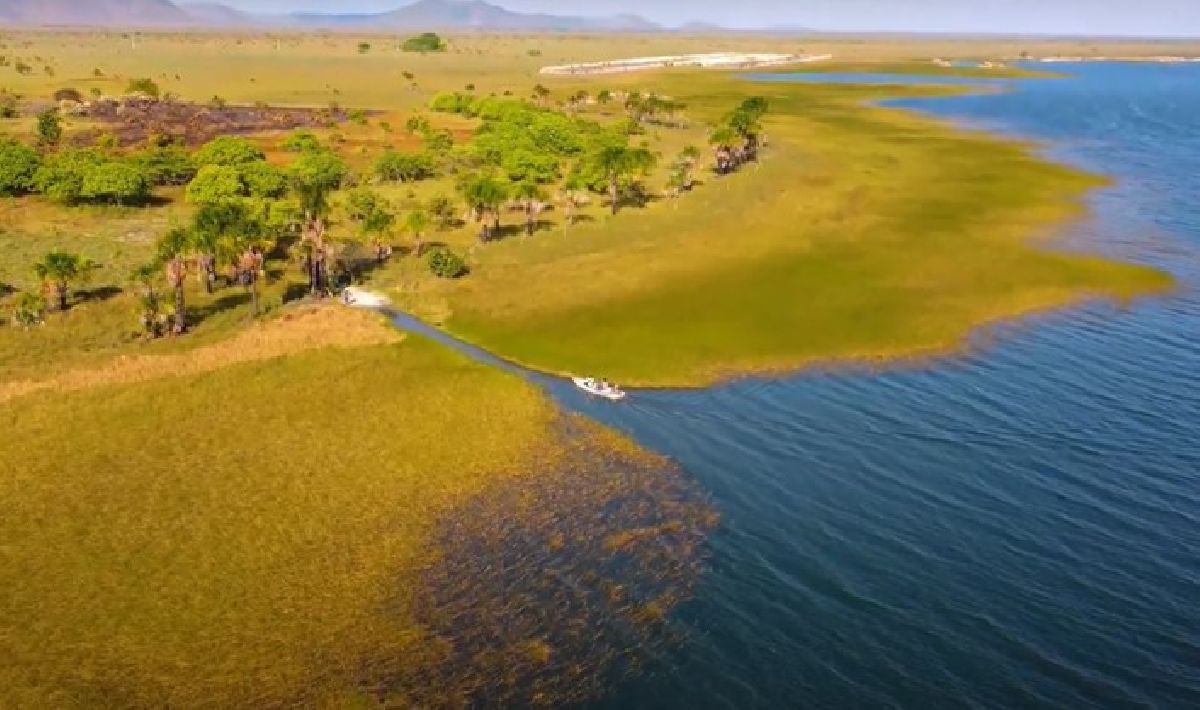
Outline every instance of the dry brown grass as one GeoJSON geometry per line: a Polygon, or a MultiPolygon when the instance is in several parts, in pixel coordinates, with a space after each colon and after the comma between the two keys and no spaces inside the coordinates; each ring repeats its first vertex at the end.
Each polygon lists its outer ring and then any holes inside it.
{"type": "Polygon", "coordinates": [[[127,384],[161,378],[204,374],[236,364],[272,359],[328,347],[343,348],[399,342],[404,337],[376,314],[333,306],[304,306],[240,332],[227,340],[183,353],[156,355],[123,355],[102,366],[71,370],[47,379],[29,379],[0,383],[0,403],[33,393],[51,390],[62,393],[84,390],[106,385],[127,384]]]}

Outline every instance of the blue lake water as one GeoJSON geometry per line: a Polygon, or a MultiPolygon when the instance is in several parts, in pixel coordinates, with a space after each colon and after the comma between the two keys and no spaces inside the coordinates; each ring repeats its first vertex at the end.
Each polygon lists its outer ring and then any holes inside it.
{"type": "Polygon", "coordinates": [[[559,399],[672,457],[709,490],[724,522],[712,538],[712,568],[680,615],[690,639],[653,663],[650,672],[615,688],[605,707],[1200,707],[1200,270],[1200,65],[1057,64],[1070,79],[1009,82],[1011,93],[924,100],[910,105],[975,126],[1043,140],[1051,156],[1115,176],[1119,183],[1091,198],[1094,218],[1067,234],[1067,245],[1166,267],[1181,280],[1179,293],[1122,307],[1099,303],[990,330],[974,354],[900,372],[812,372],[779,381],[744,381],[702,392],[638,393],[620,407],[589,401],[558,385],[559,399]]]}

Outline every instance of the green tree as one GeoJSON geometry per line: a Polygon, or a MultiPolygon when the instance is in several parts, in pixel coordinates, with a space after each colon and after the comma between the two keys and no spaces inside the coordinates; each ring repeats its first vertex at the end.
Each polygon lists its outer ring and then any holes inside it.
{"type": "Polygon", "coordinates": [[[76,202],[82,198],[83,183],[90,170],[109,161],[103,153],[94,149],[62,150],[47,157],[35,172],[31,181],[33,189],[51,199],[56,201],[70,204],[76,202]]]}
{"type": "Polygon", "coordinates": [[[382,239],[395,222],[395,215],[390,211],[389,206],[382,196],[376,192],[367,188],[360,188],[350,192],[347,197],[346,211],[351,220],[357,224],[362,235],[368,237],[373,237],[377,243],[382,239]]]}
{"type": "Polygon", "coordinates": [[[200,205],[208,205],[228,202],[244,196],[246,191],[241,172],[237,167],[209,164],[201,168],[186,189],[186,198],[189,203],[200,205]]]}
{"type": "Polygon", "coordinates": [[[309,251],[306,262],[310,293],[316,296],[322,295],[329,290],[328,265],[331,256],[331,246],[327,240],[325,217],[328,210],[328,197],[343,181],[346,171],[344,163],[331,153],[309,153],[299,157],[289,168],[293,188],[299,199],[304,216],[303,241],[309,251]]]}
{"type": "Polygon", "coordinates": [[[13,139],[0,139],[0,195],[14,195],[26,192],[33,187],[33,177],[40,165],[41,159],[37,151],[30,147],[13,139]]]}
{"type": "Polygon", "coordinates": [[[153,184],[163,186],[187,185],[195,176],[197,172],[196,166],[186,151],[176,147],[153,147],[131,155],[128,160],[141,166],[146,172],[153,184]]]}
{"type": "Polygon", "coordinates": [[[443,231],[449,229],[455,225],[458,214],[454,201],[449,197],[442,195],[438,195],[430,199],[426,210],[433,220],[438,229],[443,231]]]}
{"type": "Polygon", "coordinates": [[[648,149],[630,147],[626,145],[611,144],[603,145],[584,159],[584,170],[602,179],[607,188],[612,214],[616,215],[620,207],[622,193],[627,190],[637,178],[652,169],[656,162],[655,156],[648,149]]]}
{"type": "Polygon", "coordinates": [[[485,243],[499,236],[500,229],[501,207],[509,195],[505,184],[491,175],[476,175],[468,178],[459,185],[459,190],[474,215],[476,222],[481,223],[480,240],[485,243]],[[491,216],[491,223],[486,219],[491,216]]]}
{"type": "Polygon", "coordinates": [[[264,226],[244,202],[224,202],[204,205],[195,213],[192,223],[190,245],[199,258],[206,284],[209,289],[215,280],[216,268],[219,264],[229,270],[228,282],[232,283],[244,277],[242,269],[244,254],[258,246],[266,231],[264,226]]]}
{"type": "Polygon", "coordinates": [[[61,124],[61,119],[56,109],[48,109],[38,114],[36,127],[37,143],[40,147],[47,148],[55,147],[61,142],[63,130],[61,124]]]}
{"type": "Polygon", "coordinates": [[[262,150],[253,143],[243,138],[231,136],[221,136],[207,143],[196,152],[193,158],[197,166],[217,165],[222,166],[239,166],[264,160],[265,156],[262,150]]]}
{"type": "Polygon", "coordinates": [[[172,333],[177,336],[185,333],[188,327],[186,310],[185,287],[187,272],[187,259],[194,249],[194,234],[187,229],[175,228],[163,235],[157,246],[157,261],[162,266],[165,278],[173,293],[173,316],[172,333]]]}
{"type": "Polygon", "coordinates": [[[54,292],[59,311],[66,311],[69,307],[70,286],[85,283],[99,266],[88,258],[76,254],[60,251],[53,251],[46,254],[34,267],[35,274],[45,287],[54,292]]]}
{"type": "Polygon", "coordinates": [[[114,204],[123,205],[144,203],[149,197],[151,192],[151,181],[146,171],[135,163],[120,161],[111,161],[93,167],[86,172],[81,186],[80,195],[84,199],[110,202],[114,204]]]}
{"type": "Polygon", "coordinates": [[[436,176],[436,164],[432,156],[422,153],[405,153],[394,151],[388,151],[379,156],[375,164],[374,170],[377,176],[383,180],[397,182],[412,182],[424,180],[436,176]]]}
{"type": "Polygon", "coordinates": [[[409,213],[405,220],[405,229],[412,235],[415,244],[414,251],[417,258],[422,257],[424,250],[424,235],[428,230],[432,221],[430,214],[426,211],[422,209],[416,209],[409,213]]]}
{"type": "Polygon", "coordinates": [[[273,199],[281,197],[287,192],[289,184],[288,175],[281,169],[264,161],[260,161],[242,165],[239,170],[242,182],[249,196],[259,198],[273,199]]]}
{"type": "Polygon", "coordinates": [[[513,196],[520,201],[525,215],[525,227],[527,236],[532,236],[536,229],[538,216],[547,208],[547,197],[541,186],[535,182],[522,182],[515,185],[513,196]]]}

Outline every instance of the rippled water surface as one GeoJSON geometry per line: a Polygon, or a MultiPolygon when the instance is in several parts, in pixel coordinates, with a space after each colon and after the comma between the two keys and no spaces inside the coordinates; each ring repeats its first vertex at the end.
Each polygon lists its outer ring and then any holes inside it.
{"type": "Polygon", "coordinates": [[[612,707],[961,707],[1200,706],[1200,295],[1200,66],[1096,64],[1057,66],[1073,78],[1015,82],[1011,93],[923,101],[913,106],[982,127],[1043,139],[1051,156],[1114,175],[1119,184],[1092,197],[1095,218],[1070,234],[1069,245],[1163,266],[1183,284],[1177,294],[1124,307],[1096,304],[992,331],[972,356],[896,372],[811,373],[776,382],[745,381],[699,393],[638,393],[624,406],[601,405],[556,386],[560,399],[673,457],[711,491],[724,523],[712,540],[713,568],[682,616],[691,640],[656,661],[650,673],[616,688],[605,704],[612,707]]]}

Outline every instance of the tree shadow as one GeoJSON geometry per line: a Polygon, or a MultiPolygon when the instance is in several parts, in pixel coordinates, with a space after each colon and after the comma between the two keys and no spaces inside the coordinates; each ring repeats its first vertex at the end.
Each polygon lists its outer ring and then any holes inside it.
{"type": "Polygon", "coordinates": [[[199,325],[208,319],[222,312],[234,309],[249,303],[251,298],[249,293],[239,288],[238,291],[225,294],[211,302],[195,307],[188,306],[188,318],[191,326],[199,325]]]}
{"type": "MultiPolygon", "coordinates": [[[[75,295],[79,301],[106,301],[123,293],[123,289],[110,285],[88,289],[82,289],[76,290],[75,295]]],[[[0,295],[3,295],[3,287],[0,287],[0,295]]]]}

